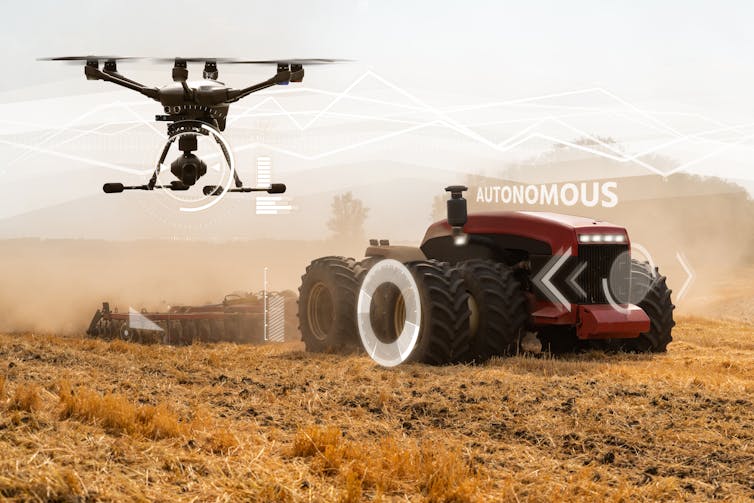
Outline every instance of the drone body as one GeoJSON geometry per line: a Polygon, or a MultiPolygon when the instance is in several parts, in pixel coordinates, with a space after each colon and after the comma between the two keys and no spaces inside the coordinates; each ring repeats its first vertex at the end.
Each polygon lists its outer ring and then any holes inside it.
{"type": "Polygon", "coordinates": [[[199,135],[212,136],[220,146],[234,179],[234,188],[224,189],[220,186],[204,186],[204,195],[217,195],[227,191],[234,192],[254,192],[283,193],[286,189],[285,184],[272,184],[266,187],[246,187],[232,167],[230,155],[217,132],[224,131],[230,104],[256,92],[275,85],[284,85],[290,82],[302,82],[304,75],[303,65],[334,63],[342,60],[317,59],[270,61],[242,61],[230,59],[204,58],[173,58],[172,83],[161,87],[148,87],[119,73],[117,67],[117,60],[126,58],[89,56],[76,57],[47,58],[52,60],[75,61],[85,61],[84,72],[88,80],[102,80],[133,90],[162,104],[164,114],[156,115],[156,120],[168,123],[168,139],[151,179],[145,185],[125,186],[120,183],[106,183],[102,189],[107,193],[117,193],[126,190],[152,190],[159,188],[174,190],[189,190],[207,171],[207,165],[193,153],[197,148],[199,135]],[[233,64],[277,64],[277,73],[268,80],[239,89],[232,88],[219,81],[218,61],[233,64]],[[177,140],[182,153],[170,166],[171,173],[178,179],[167,185],[157,185],[157,179],[171,146],[177,140]],[[203,79],[189,82],[188,62],[204,62],[203,79]],[[103,69],[98,68],[100,61],[104,61],[103,69]]]}
{"type": "Polygon", "coordinates": [[[159,100],[163,107],[165,114],[156,116],[157,120],[175,122],[182,120],[198,120],[213,125],[220,131],[224,131],[230,104],[225,103],[217,105],[207,104],[216,93],[228,89],[222,82],[206,79],[198,81],[190,81],[186,83],[191,96],[190,100],[186,100],[186,92],[183,86],[178,83],[169,84],[159,89],[159,100]]]}

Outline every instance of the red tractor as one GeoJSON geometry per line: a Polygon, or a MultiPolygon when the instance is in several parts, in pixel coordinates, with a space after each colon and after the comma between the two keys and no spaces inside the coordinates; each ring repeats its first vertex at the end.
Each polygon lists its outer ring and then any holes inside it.
{"type": "Polygon", "coordinates": [[[408,360],[436,364],[485,360],[491,357],[527,351],[563,352],[591,346],[638,352],[664,352],[671,341],[674,307],[666,280],[652,264],[631,259],[629,238],[625,228],[593,219],[543,212],[505,211],[467,214],[463,186],[447,187],[452,196],[447,202],[448,218],[430,225],[419,248],[391,245],[386,241],[371,241],[363,260],[331,256],[314,260],[306,269],[299,292],[298,313],[301,333],[308,351],[333,351],[362,346],[378,361],[376,351],[393,351],[389,365],[408,360]]]}

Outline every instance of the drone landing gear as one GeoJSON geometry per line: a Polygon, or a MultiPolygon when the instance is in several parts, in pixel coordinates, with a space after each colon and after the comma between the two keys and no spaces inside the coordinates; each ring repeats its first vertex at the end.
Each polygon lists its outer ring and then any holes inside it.
{"type": "MultiPolygon", "coordinates": [[[[227,192],[241,193],[256,192],[266,192],[270,194],[281,194],[286,192],[286,185],[281,183],[274,183],[267,187],[245,187],[229,188],[227,192]]],[[[208,185],[203,187],[203,193],[206,195],[213,195],[211,196],[220,195],[224,189],[222,186],[208,185]]]]}
{"type": "MultiPolygon", "coordinates": [[[[165,145],[152,175],[148,183],[144,185],[127,186],[121,183],[106,183],[103,187],[104,193],[118,193],[128,190],[144,190],[165,189],[177,191],[184,191],[190,189],[207,171],[207,165],[193,153],[197,148],[197,138],[199,134],[212,136],[219,145],[227,164],[230,170],[231,162],[230,155],[221,139],[206,129],[200,124],[180,125],[176,123],[168,126],[169,137],[165,145]],[[168,153],[176,138],[179,138],[179,149],[184,153],[171,164],[171,173],[180,179],[167,184],[158,185],[157,180],[168,153]]],[[[279,183],[264,187],[244,187],[242,182],[236,170],[232,170],[235,186],[224,192],[266,192],[272,194],[280,194],[286,191],[286,185],[279,183]]],[[[203,195],[212,196],[223,194],[224,190],[222,186],[208,185],[203,187],[203,195]]]]}
{"type": "Polygon", "coordinates": [[[191,188],[179,181],[173,181],[167,185],[156,185],[152,187],[148,185],[125,186],[123,183],[107,183],[103,185],[103,191],[106,193],[119,193],[128,190],[142,190],[165,189],[176,191],[185,191],[191,188]]]}

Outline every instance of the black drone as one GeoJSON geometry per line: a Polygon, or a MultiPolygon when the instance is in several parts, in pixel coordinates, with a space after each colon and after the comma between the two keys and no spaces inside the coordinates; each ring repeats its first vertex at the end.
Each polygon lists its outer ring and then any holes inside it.
{"type": "MultiPolygon", "coordinates": [[[[43,59],[57,61],[85,61],[84,72],[88,80],[103,80],[138,92],[160,103],[164,108],[165,115],[156,115],[156,120],[167,122],[168,139],[152,176],[145,185],[125,186],[121,183],[105,183],[102,190],[107,193],[119,193],[125,190],[142,190],[167,189],[180,191],[187,190],[206,174],[207,165],[193,153],[198,148],[197,135],[212,136],[219,145],[230,170],[231,162],[229,152],[218,136],[212,133],[211,128],[221,131],[225,129],[229,105],[253,93],[275,85],[302,82],[304,75],[304,65],[326,64],[346,61],[331,59],[307,59],[251,61],[222,58],[188,58],[156,59],[160,62],[174,62],[172,77],[174,83],[159,87],[148,87],[124,76],[117,71],[117,60],[136,59],[107,56],[69,56],[43,59]],[[268,80],[240,89],[231,88],[218,81],[218,62],[233,64],[273,64],[277,66],[277,73],[268,80]],[[177,138],[182,153],[170,166],[171,172],[177,179],[166,185],[157,185],[157,178],[170,148],[177,138]],[[188,66],[190,62],[204,62],[203,80],[188,82],[188,66]],[[105,62],[103,68],[99,68],[101,61],[105,62]]],[[[229,188],[226,192],[266,192],[274,194],[286,192],[286,185],[277,182],[266,187],[245,187],[234,169],[234,188],[229,188]]],[[[206,185],[203,189],[204,195],[218,195],[224,192],[223,186],[206,185]]]]}

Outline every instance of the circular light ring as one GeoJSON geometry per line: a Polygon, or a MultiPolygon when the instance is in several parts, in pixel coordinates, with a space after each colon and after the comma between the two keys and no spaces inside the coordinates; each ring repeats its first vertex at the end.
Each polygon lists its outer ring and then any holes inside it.
{"type": "Polygon", "coordinates": [[[365,277],[360,290],[357,303],[357,322],[360,339],[366,351],[375,362],[386,367],[392,367],[400,364],[407,360],[413,351],[419,338],[422,317],[421,308],[421,297],[419,288],[409,268],[399,261],[392,259],[385,259],[376,263],[369,271],[365,277]],[[370,317],[370,313],[373,297],[378,288],[385,283],[392,283],[399,289],[404,300],[406,318],[401,332],[395,340],[388,343],[380,341],[373,329],[370,317]]]}
{"type": "Polygon", "coordinates": [[[632,276],[630,286],[630,300],[633,304],[637,304],[641,302],[651,290],[652,284],[657,277],[656,266],[651,254],[648,249],[639,243],[635,242],[631,242],[631,255],[633,256],[635,251],[638,251],[639,253],[649,265],[651,281],[646,285],[636,286],[633,280],[633,263],[632,266],[632,276]]]}
{"type": "MultiPolygon", "coordinates": [[[[201,127],[209,131],[225,148],[228,153],[229,159],[229,170],[227,182],[222,178],[220,183],[224,189],[218,195],[214,196],[205,195],[197,200],[191,200],[180,197],[172,193],[172,190],[166,190],[169,196],[181,203],[200,203],[206,200],[209,201],[198,206],[191,207],[187,206],[178,208],[180,211],[189,213],[201,211],[209,208],[217,204],[225,195],[230,187],[230,183],[234,182],[235,164],[235,159],[230,145],[220,131],[205,123],[201,123],[201,127]]],[[[185,122],[188,126],[185,130],[178,126],[176,132],[165,140],[166,142],[175,141],[181,136],[188,134],[200,134],[193,130],[197,121],[179,121],[174,124],[179,125],[185,122]]],[[[161,149],[155,164],[159,163],[159,157],[162,151],[161,149]]],[[[161,173],[164,166],[170,166],[164,163],[161,167],[161,173]]],[[[221,159],[225,160],[224,154],[221,153],[221,159]]]]}

